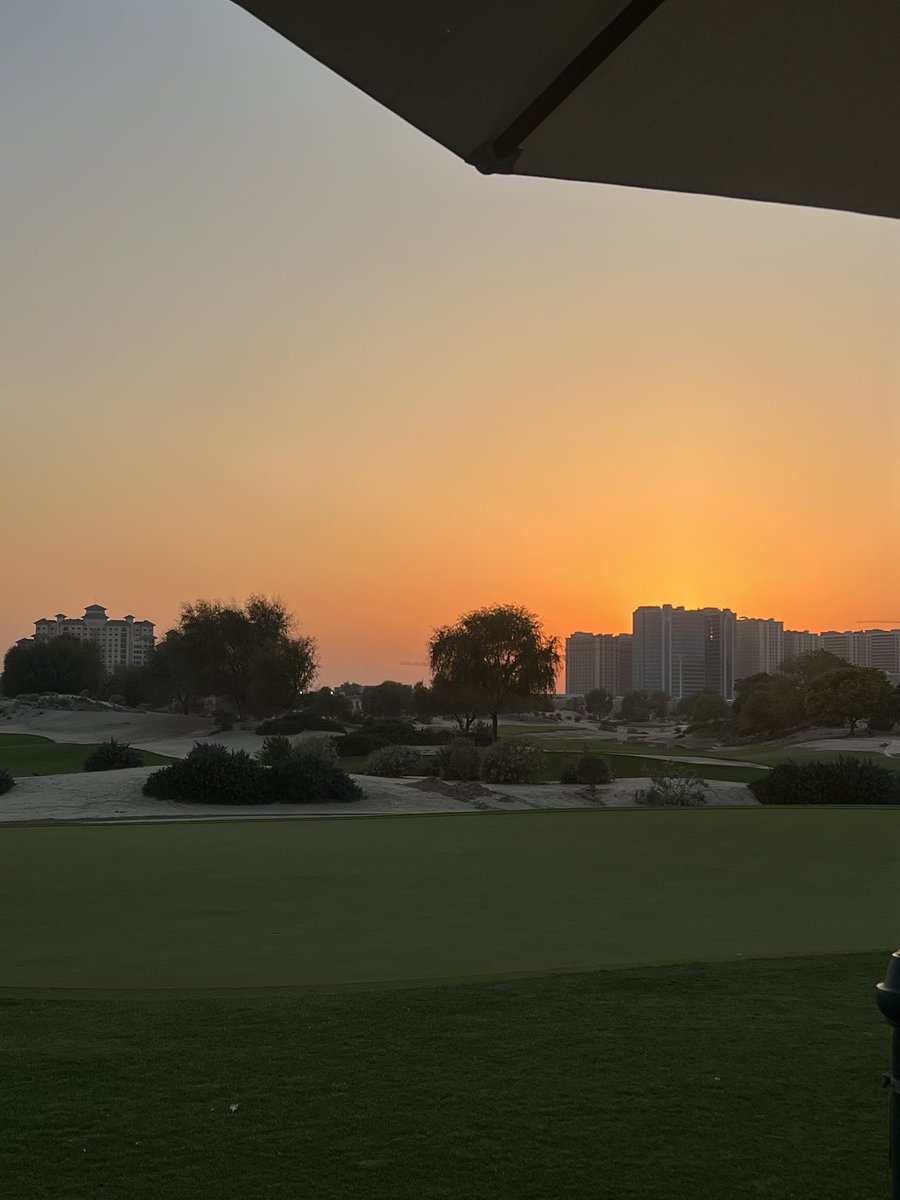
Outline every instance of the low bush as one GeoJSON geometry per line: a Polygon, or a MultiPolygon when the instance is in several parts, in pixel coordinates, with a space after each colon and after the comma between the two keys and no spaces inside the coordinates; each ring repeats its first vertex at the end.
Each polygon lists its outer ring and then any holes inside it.
{"type": "Polygon", "coordinates": [[[480,754],[474,742],[466,738],[456,738],[438,751],[434,761],[437,772],[442,779],[449,781],[474,781],[480,779],[480,754]]]}
{"type": "Polygon", "coordinates": [[[650,787],[635,792],[635,799],[638,803],[650,806],[668,807],[699,806],[706,803],[705,791],[708,785],[693,767],[670,763],[664,763],[652,769],[650,775],[650,787]]]}
{"type": "Polygon", "coordinates": [[[483,781],[504,784],[522,784],[537,781],[541,776],[546,754],[542,749],[526,739],[512,739],[495,743],[485,750],[481,763],[481,772],[483,781]]]}
{"type": "MultiPolygon", "coordinates": [[[[111,705],[119,707],[123,707],[127,704],[124,695],[114,694],[107,697],[107,702],[111,705]]],[[[81,698],[88,698],[90,697],[85,697],[84,692],[81,698]]]]}
{"type": "Polygon", "coordinates": [[[384,743],[400,745],[430,746],[447,744],[453,737],[452,730],[429,728],[419,729],[411,722],[398,719],[380,719],[366,722],[362,730],[364,734],[382,739],[384,743]]]}
{"type": "Polygon", "coordinates": [[[230,710],[222,709],[216,709],[212,714],[215,725],[215,732],[227,732],[232,730],[234,726],[234,715],[230,710]]]}
{"type": "Polygon", "coordinates": [[[900,775],[873,762],[850,756],[842,756],[832,762],[801,762],[790,760],[775,767],[747,785],[761,804],[790,804],[794,805],[827,804],[851,805],[856,804],[882,805],[887,804],[900,804],[900,775]]]}
{"type": "Polygon", "coordinates": [[[288,737],[281,735],[273,735],[265,738],[262,746],[257,755],[258,761],[266,767],[278,762],[284,761],[291,757],[292,745],[288,737]]]}
{"type": "Polygon", "coordinates": [[[333,737],[326,735],[305,738],[293,744],[291,754],[291,759],[315,760],[336,766],[338,756],[333,737]]]}
{"type": "Polygon", "coordinates": [[[218,743],[197,743],[185,758],[150,775],[144,785],[143,793],[152,797],[186,802],[233,805],[252,805],[264,803],[269,799],[265,769],[244,751],[230,751],[218,743]]]}
{"type": "Polygon", "coordinates": [[[339,757],[348,757],[365,756],[379,749],[388,744],[384,739],[365,733],[350,733],[333,740],[339,757]]]}
{"type": "Polygon", "coordinates": [[[90,772],[134,768],[144,765],[143,759],[139,752],[126,743],[120,743],[113,737],[99,745],[86,759],[83,766],[83,771],[90,772]]]}
{"type": "Polygon", "coordinates": [[[368,757],[365,766],[365,774],[383,777],[396,778],[419,773],[420,757],[413,749],[397,745],[388,745],[371,753],[368,757]]]}
{"type": "Polygon", "coordinates": [[[473,741],[476,746],[483,747],[490,746],[493,742],[493,736],[491,726],[485,722],[481,721],[477,721],[471,727],[466,736],[473,741]]]}
{"type": "Polygon", "coordinates": [[[266,799],[272,802],[288,804],[316,803],[326,801],[350,802],[363,798],[362,789],[342,770],[332,762],[307,752],[275,764],[264,771],[266,778],[266,799]]]}
{"type": "Polygon", "coordinates": [[[0,796],[11,790],[15,785],[15,779],[9,772],[3,769],[0,769],[0,796]]]}
{"type": "Polygon", "coordinates": [[[571,758],[565,762],[560,774],[560,782],[567,784],[578,784],[588,786],[593,791],[596,786],[612,783],[614,776],[609,761],[602,755],[585,751],[576,758],[571,758]]]}
{"type": "Polygon", "coordinates": [[[306,732],[331,732],[341,734],[345,733],[344,726],[331,718],[318,716],[306,712],[294,711],[264,720],[256,726],[256,733],[263,736],[271,734],[288,735],[306,732]]]}

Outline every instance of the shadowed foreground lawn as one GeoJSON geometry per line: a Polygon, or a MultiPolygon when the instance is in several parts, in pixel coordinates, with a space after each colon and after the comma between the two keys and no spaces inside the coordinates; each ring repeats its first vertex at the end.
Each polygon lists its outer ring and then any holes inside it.
{"type": "Polygon", "coordinates": [[[668,967],[406,989],[282,994],[251,993],[61,998],[37,995],[0,998],[0,1076],[3,1082],[0,1194],[5,1200],[295,1200],[559,1200],[874,1200],[887,1195],[886,1099],[877,1082],[887,1060],[887,1030],[874,1008],[872,987],[886,964],[882,954],[668,967]]]}
{"type": "MultiPolygon", "coordinates": [[[[97,748],[97,744],[56,743],[46,738],[32,735],[0,734],[0,769],[5,769],[16,778],[37,775],[62,774],[82,771],[86,759],[97,748]]],[[[138,751],[145,765],[165,765],[175,760],[147,751],[138,751]]]]}
{"type": "Polygon", "coordinates": [[[261,987],[436,979],[654,963],[884,950],[900,933],[897,892],[900,869],[900,811],[890,808],[607,810],[281,821],[87,826],[17,826],[0,829],[0,911],[3,915],[0,987],[261,987]]]}

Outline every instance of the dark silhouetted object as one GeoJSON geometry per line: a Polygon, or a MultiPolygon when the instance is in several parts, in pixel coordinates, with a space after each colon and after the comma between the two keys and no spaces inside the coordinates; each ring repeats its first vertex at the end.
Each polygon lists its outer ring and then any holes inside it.
{"type": "Polygon", "coordinates": [[[891,1064],[889,1074],[884,1077],[884,1084],[890,1090],[889,1103],[889,1156],[891,1175],[891,1200],[900,1200],[900,949],[892,955],[884,981],[877,985],[877,1003],[881,1012],[891,1024],[891,1064]]]}

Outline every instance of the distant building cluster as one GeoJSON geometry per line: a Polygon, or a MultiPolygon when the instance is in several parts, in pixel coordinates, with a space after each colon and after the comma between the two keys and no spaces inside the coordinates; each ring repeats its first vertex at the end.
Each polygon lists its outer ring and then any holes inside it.
{"type": "Polygon", "coordinates": [[[122,665],[141,665],[147,662],[155,649],[154,624],[148,620],[136,621],[133,615],[127,615],[122,619],[109,619],[104,607],[93,603],[86,608],[83,617],[74,618],[59,613],[53,619],[41,618],[35,622],[34,642],[39,642],[65,635],[98,645],[106,670],[111,671],[122,665]]]}
{"type": "Polygon", "coordinates": [[[731,702],[736,681],[758,673],[776,671],[786,660],[824,649],[853,665],[880,668],[894,685],[900,681],[900,629],[813,633],[784,629],[782,621],[738,616],[729,609],[707,608],[689,609],[668,605],[642,606],[633,611],[632,634],[572,633],[565,641],[566,694],[579,696],[600,687],[616,697],[638,690],[666,692],[674,701],[701,691],[712,691],[731,702]]]}

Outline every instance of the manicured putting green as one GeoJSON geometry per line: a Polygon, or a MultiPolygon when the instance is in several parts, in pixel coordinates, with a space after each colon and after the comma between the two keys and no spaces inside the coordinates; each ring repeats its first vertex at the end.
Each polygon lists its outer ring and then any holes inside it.
{"type": "MultiPolygon", "coordinates": [[[[33,735],[0,734],[0,768],[19,778],[40,775],[73,773],[82,771],[87,758],[97,748],[97,744],[57,743],[46,738],[33,735]]],[[[165,765],[173,759],[146,751],[138,751],[145,765],[165,765]]]]}
{"type": "Polygon", "coordinates": [[[0,1198],[11,1200],[471,1200],[875,1200],[888,1196],[887,1095],[878,1084],[888,1056],[888,1030],[873,1004],[873,985],[887,964],[884,953],[667,967],[377,991],[188,993],[6,997],[0,1005],[3,1137],[0,1141],[0,1198]]]}
{"type": "Polygon", "coordinates": [[[893,809],[755,809],[606,811],[109,826],[9,827],[0,831],[0,900],[4,929],[0,986],[126,988],[266,987],[485,976],[648,963],[884,950],[900,938],[900,812],[893,809]]]}

